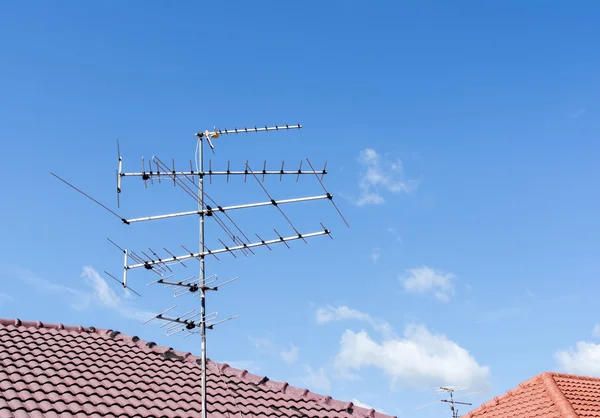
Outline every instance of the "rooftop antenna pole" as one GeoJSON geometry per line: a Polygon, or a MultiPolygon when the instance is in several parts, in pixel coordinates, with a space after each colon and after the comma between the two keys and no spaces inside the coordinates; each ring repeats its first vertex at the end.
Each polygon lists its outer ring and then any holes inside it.
{"type": "MultiPolygon", "coordinates": [[[[202,396],[201,405],[202,403],[202,418],[207,418],[207,371],[206,373],[207,361],[206,332],[206,321],[202,320],[201,325],[201,374],[202,396]]],[[[199,184],[198,191],[198,210],[200,215],[199,222],[199,251],[203,253],[205,250],[205,230],[204,196],[204,175],[198,177],[199,184]]],[[[205,273],[205,257],[203,256],[199,260],[200,268],[199,274],[200,282],[200,289],[201,307],[200,318],[206,318],[206,291],[205,284],[206,280],[205,273]]],[[[197,155],[198,164],[197,171],[203,173],[203,141],[202,137],[198,136],[198,157],[197,155]]]]}
{"type": "Polygon", "coordinates": [[[157,319],[165,323],[160,327],[167,327],[166,334],[170,336],[184,331],[186,338],[196,333],[201,335],[201,400],[202,418],[207,418],[207,357],[206,330],[237,317],[237,315],[218,320],[218,312],[206,313],[206,291],[217,291],[222,286],[238,279],[238,277],[214,284],[218,279],[215,274],[206,277],[205,256],[211,256],[218,260],[221,254],[228,253],[237,258],[236,253],[246,256],[254,253],[254,249],[263,246],[272,251],[271,246],[282,243],[289,247],[288,242],[326,235],[332,238],[330,231],[321,223],[322,231],[302,233],[297,229],[281,207],[291,204],[319,200],[329,200],[345,224],[349,226],[324,185],[323,178],[327,173],[326,162],[322,170],[316,170],[313,164],[307,159],[310,169],[303,169],[301,162],[297,170],[285,170],[283,161],[280,169],[268,170],[266,160],[261,170],[253,170],[247,160],[244,169],[231,171],[229,161],[226,170],[214,170],[209,159],[209,170],[204,172],[204,140],[214,153],[215,148],[212,141],[222,136],[255,132],[268,132],[303,128],[299,125],[286,125],[282,126],[221,130],[197,132],[196,167],[190,162],[190,171],[176,171],[174,159],[169,166],[156,156],[148,160],[148,167],[142,157],[142,170],[138,172],[122,172],[123,161],[118,140],[117,199],[119,208],[123,178],[128,177],[138,177],[144,182],[144,189],[161,184],[161,177],[168,185],[172,180],[174,187],[178,186],[196,202],[196,210],[135,218],[124,217],[52,172],[57,178],[117,218],[125,225],[195,215],[199,215],[199,247],[196,253],[181,245],[186,252],[182,255],[177,255],[163,247],[166,254],[161,256],[152,249],[135,251],[123,247],[108,239],[124,256],[122,281],[108,272],[104,272],[124,287],[139,295],[130,285],[129,270],[143,268],[160,277],[149,284],[158,284],[174,289],[175,299],[189,293],[200,297],[200,313],[192,309],[181,315],[169,314],[178,305],[173,306],[150,319],[144,323],[157,319]],[[252,242],[230,215],[231,211],[272,206],[283,216],[293,232],[284,237],[275,229],[276,238],[264,239],[255,232],[258,241],[252,242]],[[226,180],[243,177],[244,183],[256,181],[266,196],[265,200],[253,203],[222,206],[207,193],[204,181],[208,175],[212,184],[214,178],[222,177],[226,180]],[[284,177],[293,176],[297,181],[301,177],[315,178],[325,194],[305,197],[278,199],[271,195],[264,185],[265,177],[278,178],[280,182],[284,177]],[[209,249],[205,239],[205,226],[207,217],[215,222],[227,236],[231,243],[226,243],[218,237],[221,248],[209,249]],[[187,268],[185,261],[192,259],[199,260],[199,275],[181,279],[171,279],[175,274],[171,267],[180,266],[187,268]]]}

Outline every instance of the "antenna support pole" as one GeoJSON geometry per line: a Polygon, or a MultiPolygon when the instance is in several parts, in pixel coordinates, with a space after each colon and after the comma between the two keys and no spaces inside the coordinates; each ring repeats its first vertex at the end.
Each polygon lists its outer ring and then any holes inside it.
{"type": "MultiPolygon", "coordinates": [[[[201,302],[200,316],[201,320],[200,326],[201,340],[201,383],[202,397],[201,402],[202,414],[202,418],[207,418],[207,366],[206,327],[205,314],[206,310],[205,261],[205,256],[200,256],[200,269],[199,273],[200,285],[199,289],[201,302]]],[[[204,180],[202,175],[198,179],[199,184],[198,191],[198,209],[200,218],[199,221],[199,251],[203,253],[205,250],[205,228],[204,197],[203,186],[204,180]]],[[[203,173],[203,145],[204,141],[201,135],[197,135],[199,143],[198,146],[197,164],[198,164],[197,170],[203,173]]]]}

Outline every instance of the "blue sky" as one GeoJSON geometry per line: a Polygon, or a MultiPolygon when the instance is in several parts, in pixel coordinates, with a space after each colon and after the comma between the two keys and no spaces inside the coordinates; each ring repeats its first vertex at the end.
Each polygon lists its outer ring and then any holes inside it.
{"type": "MultiPolygon", "coordinates": [[[[283,158],[290,169],[307,157],[317,165],[329,162],[326,183],[352,227],[347,229],[327,201],[283,208],[301,231],[315,231],[322,220],[336,239],[317,238],[245,257],[208,260],[208,272],[242,279],[210,297],[208,309],[242,316],[209,334],[209,357],[340,399],[358,401],[394,415],[428,418],[451,414],[440,405],[414,409],[437,399],[433,385],[465,385],[475,406],[543,371],[553,370],[600,376],[599,249],[600,225],[598,115],[600,52],[597,47],[599,6],[596,2],[472,2],[304,2],[301,6],[272,2],[211,4],[108,1],[96,4],[31,2],[4,3],[1,10],[0,128],[3,156],[1,221],[0,316],[115,329],[185,351],[200,352],[198,339],[167,338],[157,326],[141,326],[139,318],[172,305],[172,293],[145,285],[154,275],[135,271],[130,280],[144,298],[130,298],[101,272],[119,273],[123,256],[105,240],[106,236],[131,249],[197,247],[197,219],[181,219],[126,226],[50,176],[52,170],[115,209],[116,138],[120,139],[125,171],[138,171],[143,157],[157,156],[187,167],[196,147],[194,133],[205,129],[302,122],[303,131],[257,134],[217,139],[213,167],[253,165],[278,167],[283,158]]],[[[119,213],[131,217],[194,209],[194,202],[168,182],[145,189],[141,181],[125,180],[119,213]]],[[[224,205],[260,201],[266,197],[254,182],[214,180],[207,192],[224,205]]],[[[233,214],[248,235],[272,236],[272,227],[289,234],[290,228],[272,207],[233,214]]],[[[275,198],[290,198],[322,193],[314,178],[265,183],[275,198]]],[[[224,235],[211,223],[206,231],[213,248],[224,235]]],[[[182,311],[198,302],[178,299],[182,311]]]]}

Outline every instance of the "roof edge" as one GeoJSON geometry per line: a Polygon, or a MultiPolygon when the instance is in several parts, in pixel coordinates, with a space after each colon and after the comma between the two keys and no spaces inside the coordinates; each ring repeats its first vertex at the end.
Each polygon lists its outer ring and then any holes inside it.
{"type": "Polygon", "coordinates": [[[519,384],[519,385],[503,394],[495,397],[491,400],[482,404],[478,407],[462,417],[469,418],[475,417],[487,409],[496,405],[510,397],[518,393],[524,388],[532,384],[539,383],[543,384],[548,395],[555,404],[562,418],[579,418],[572,405],[568,400],[556,382],[555,377],[591,381],[600,381],[600,377],[594,377],[582,376],[570,374],[546,371],[539,374],[519,384]]]}
{"type": "MultiPolygon", "coordinates": [[[[372,409],[357,406],[352,403],[333,399],[329,396],[322,395],[312,392],[307,389],[301,389],[290,385],[286,382],[271,381],[267,376],[261,376],[253,374],[245,370],[234,368],[225,363],[220,363],[207,359],[208,366],[213,367],[216,374],[233,375],[255,385],[263,385],[279,391],[287,396],[304,398],[306,400],[338,409],[348,411],[360,418],[398,418],[395,416],[387,415],[372,409]]],[[[171,358],[176,358],[182,361],[199,364],[201,358],[189,352],[181,352],[170,347],[160,346],[153,342],[149,342],[141,339],[137,336],[131,336],[112,329],[99,329],[93,326],[88,327],[78,326],[66,326],[61,323],[55,324],[47,324],[40,321],[23,321],[17,318],[12,319],[0,318],[0,326],[8,326],[65,330],[70,332],[81,333],[94,333],[110,339],[123,341],[132,344],[145,351],[163,355],[167,354],[171,358]]]]}

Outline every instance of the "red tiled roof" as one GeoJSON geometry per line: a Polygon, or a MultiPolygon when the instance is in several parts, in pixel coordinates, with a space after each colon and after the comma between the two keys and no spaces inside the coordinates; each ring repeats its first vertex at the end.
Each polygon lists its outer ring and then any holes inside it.
{"type": "MultiPolygon", "coordinates": [[[[0,319],[0,418],[43,417],[89,417],[134,416],[189,417],[198,416],[201,410],[199,358],[187,353],[179,352],[109,330],[28,322],[17,320],[0,319]]],[[[384,418],[389,416],[345,402],[338,401],[259,376],[209,360],[207,392],[209,418],[279,417],[384,418]]]]}
{"type": "Polygon", "coordinates": [[[521,384],[516,388],[499,397],[495,397],[492,401],[485,403],[465,416],[469,418],[508,418],[512,417],[527,418],[577,418],[581,417],[592,418],[600,418],[600,378],[595,378],[564,374],[545,372],[521,384]]]}

